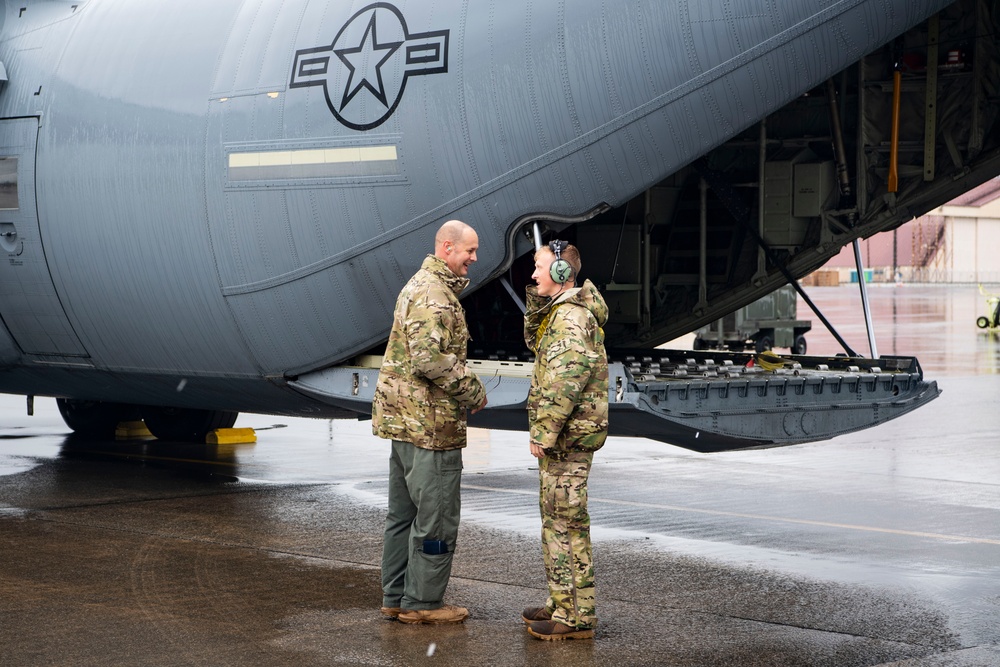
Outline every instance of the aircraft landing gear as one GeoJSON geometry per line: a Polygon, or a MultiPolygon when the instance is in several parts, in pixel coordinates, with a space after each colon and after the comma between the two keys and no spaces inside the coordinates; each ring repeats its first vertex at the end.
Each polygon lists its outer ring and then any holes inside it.
{"type": "Polygon", "coordinates": [[[74,432],[93,437],[110,438],[114,436],[117,425],[124,421],[133,421],[141,419],[139,406],[127,404],[57,398],[56,403],[59,411],[64,421],[74,432]]]}
{"type": "Polygon", "coordinates": [[[145,407],[143,411],[143,418],[149,430],[157,439],[204,443],[207,435],[212,430],[232,427],[238,416],[238,412],[161,407],[145,407]]]}
{"type": "Polygon", "coordinates": [[[209,432],[216,429],[232,427],[238,416],[237,412],[142,406],[127,404],[57,398],[56,403],[64,422],[76,433],[96,438],[113,438],[119,423],[144,420],[149,431],[160,440],[167,440],[204,443],[209,432]]]}

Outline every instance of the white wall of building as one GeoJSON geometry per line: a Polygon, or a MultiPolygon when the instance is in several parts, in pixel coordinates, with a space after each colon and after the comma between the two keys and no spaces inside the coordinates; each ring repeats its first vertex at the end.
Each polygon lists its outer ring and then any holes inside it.
{"type": "MultiPolygon", "coordinates": [[[[971,201],[972,205],[946,204],[930,211],[926,215],[906,223],[897,230],[886,232],[861,241],[861,248],[866,271],[870,271],[875,282],[890,282],[898,278],[904,282],[977,283],[994,286],[1000,283],[1000,176],[955,200],[958,204],[971,201]],[[919,266],[928,251],[936,246],[937,250],[928,266],[919,266]],[[938,245],[938,234],[942,225],[944,232],[938,245]]],[[[848,245],[816,274],[824,273],[824,281],[836,272],[841,282],[857,281],[853,249],[848,245]]]]}
{"type": "Polygon", "coordinates": [[[1000,283],[1000,201],[996,200],[981,207],[944,206],[939,209],[946,221],[945,252],[940,253],[935,259],[935,268],[947,282],[970,283],[1000,283]]]}

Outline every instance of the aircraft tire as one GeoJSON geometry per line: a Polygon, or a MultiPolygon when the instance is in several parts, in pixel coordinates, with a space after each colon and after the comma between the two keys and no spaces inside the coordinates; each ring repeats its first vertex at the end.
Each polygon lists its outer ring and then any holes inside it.
{"type": "Polygon", "coordinates": [[[128,404],[57,398],[56,403],[60,413],[66,425],[76,433],[94,437],[113,437],[119,422],[132,421],[140,420],[140,412],[138,406],[128,404]]]}
{"type": "Polygon", "coordinates": [[[987,317],[983,316],[977,317],[976,323],[979,328],[984,329],[988,327],[990,323],[987,317]]]}
{"type": "Polygon", "coordinates": [[[238,416],[239,412],[205,410],[165,407],[149,407],[143,409],[143,418],[149,431],[157,438],[161,440],[204,443],[209,432],[216,429],[232,427],[238,416]]]}

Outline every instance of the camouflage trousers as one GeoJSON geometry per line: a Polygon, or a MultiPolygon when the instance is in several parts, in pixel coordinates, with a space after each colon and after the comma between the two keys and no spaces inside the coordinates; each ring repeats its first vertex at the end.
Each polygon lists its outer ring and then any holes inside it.
{"type": "Polygon", "coordinates": [[[557,460],[549,455],[539,460],[540,494],[540,508],[542,523],[542,549],[549,591],[546,607],[552,614],[553,620],[572,627],[594,627],[596,623],[594,574],[590,533],[590,519],[587,507],[587,482],[594,453],[573,452],[567,455],[566,460],[557,460]]]}

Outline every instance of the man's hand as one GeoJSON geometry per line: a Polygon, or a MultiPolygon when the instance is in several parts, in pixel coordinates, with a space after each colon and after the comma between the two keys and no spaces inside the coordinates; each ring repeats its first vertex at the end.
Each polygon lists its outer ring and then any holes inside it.
{"type": "Polygon", "coordinates": [[[530,448],[531,454],[535,457],[539,459],[543,458],[545,456],[545,452],[544,448],[539,445],[535,443],[531,443],[530,448]]]}
{"type": "Polygon", "coordinates": [[[488,399],[484,396],[483,402],[482,403],[479,407],[475,408],[470,411],[471,414],[474,414],[478,412],[483,409],[487,405],[488,399]]]}

